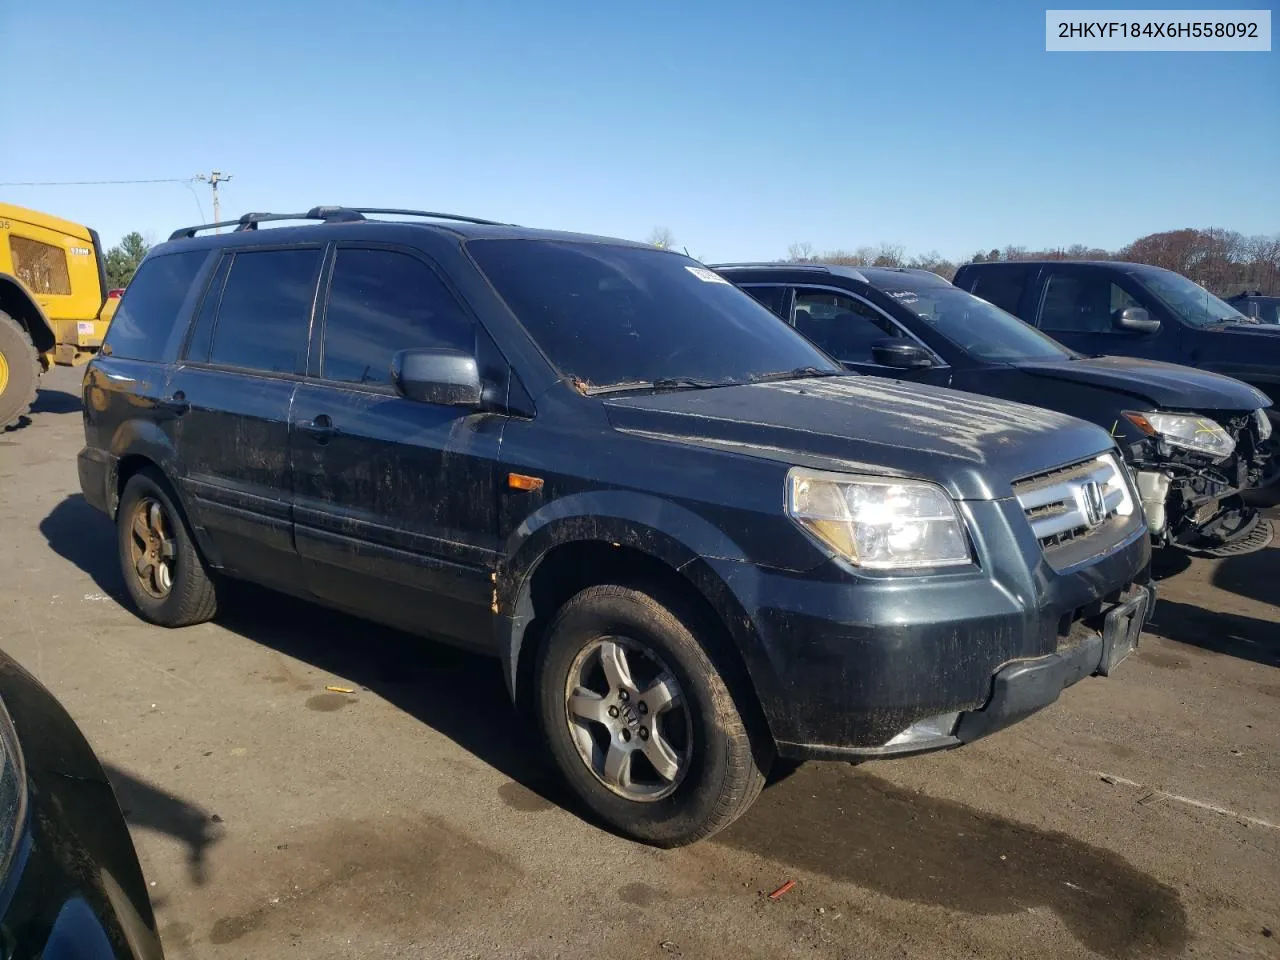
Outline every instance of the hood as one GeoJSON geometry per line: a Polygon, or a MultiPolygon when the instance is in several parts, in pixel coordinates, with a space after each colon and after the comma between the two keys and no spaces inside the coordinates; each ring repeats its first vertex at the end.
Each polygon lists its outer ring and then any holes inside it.
{"type": "Polygon", "coordinates": [[[1028,374],[1112,390],[1143,399],[1159,408],[1196,411],[1219,410],[1244,411],[1268,405],[1268,399],[1253,388],[1236,379],[1186,366],[1126,357],[1105,356],[1072,360],[1054,360],[1020,363],[1017,368],[1028,374]]]}
{"type": "Polygon", "coordinates": [[[1212,328],[1214,332],[1219,332],[1233,334],[1241,334],[1265,337],[1271,339],[1280,337],[1280,324],[1236,322],[1212,328]]]}
{"type": "Polygon", "coordinates": [[[1107,433],[1095,425],[1052,411],[937,387],[852,375],[612,398],[603,403],[612,425],[620,431],[828,470],[926,479],[940,484],[955,498],[983,500],[1009,497],[1012,481],[1095,455],[1114,446],[1107,433]]]}

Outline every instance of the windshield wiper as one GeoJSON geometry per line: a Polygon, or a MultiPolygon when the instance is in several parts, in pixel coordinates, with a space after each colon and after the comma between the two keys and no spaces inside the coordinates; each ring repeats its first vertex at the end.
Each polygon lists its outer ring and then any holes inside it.
{"type": "Polygon", "coordinates": [[[591,386],[581,390],[585,394],[591,396],[628,391],[644,390],[663,391],[694,389],[707,389],[732,385],[738,381],[731,379],[713,380],[685,377],[669,377],[646,381],[632,381],[600,386],[591,386]]]}
{"type": "Polygon", "coordinates": [[[763,382],[818,377],[823,377],[847,375],[848,371],[841,369],[823,369],[810,366],[805,366],[786,371],[779,371],[749,376],[749,381],[754,383],[763,382]]]}

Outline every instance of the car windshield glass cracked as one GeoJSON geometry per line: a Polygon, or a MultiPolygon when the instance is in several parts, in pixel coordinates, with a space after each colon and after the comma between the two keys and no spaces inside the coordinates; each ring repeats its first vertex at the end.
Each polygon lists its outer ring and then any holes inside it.
{"type": "Polygon", "coordinates": [[[661,250],[595,243],[488,239],[471,241],[467,248],[541,350],[558,371],[588,387],[682,379],[710,382],[740,382],[771,373],[809,367],[825,372],[840,369],[796,332],[751,297],[691,259],[661,250]]]}

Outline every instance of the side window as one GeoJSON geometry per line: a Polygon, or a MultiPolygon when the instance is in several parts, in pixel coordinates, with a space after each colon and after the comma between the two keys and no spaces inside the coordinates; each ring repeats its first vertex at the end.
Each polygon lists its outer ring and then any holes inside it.
{"type": "Polygon", "coordinates": [[[873,363],[872,345],[883,339],[905,336],[898,326],[866,304],[850,296],[823,291],[797,289],[793,322],[797,330],[833,357],[843,362],[862,363],[873,363]]]}
{"type": "Polygon", "coordinates": [[[1103,273],[1052,273],[1048,279],[1040,308],[1039,327],[1046,332],[1089,333],[1111,333],[1116,331],[1112,317],[1114,311],[1139,304],[1136,300],[1103,273]]]}
{"type": "Polygon", "coordinates": [[[779,317],[785,318],[787,288],[783,286],[769,286],[754,285],[741,288],[754,299],[779,317]]]}
{"type": "Polygon", "coordinates": [[[47,295],[71,295],[71,288],[66,251],[57,246],[20,236],[10,235],[9,240],[15,274],[33,293],[47,295]]]}
{"type": "Polygon", "coordinates": [[[975,271],[976,277],[970,292],[1016,316],[1026,283],[1032,268],[1023,266],[980,268],[975,271]]]}
{"type": "Polygon", "coordinates": [[[228,255],[222,257],[210,280],[205,292],[203,302],[197,317],[186,353],[186,360],[201,363],[208,363],[211,345],[213,329],[219,304],[225,284],[232,257],[228,255]]]}
{"type": "Polygon", "coordinates": [[[321,260],[321,249],[246,251],[236,253],[231,264],[218,310],[210,355],[211,363],[277,373],[293,373],[301,371],[307,343],[309,324],[321,260]]]}
{"type": "Polygon", "coordinates": [[[392,357],[398,350],[428,347],[444,347],[475,351],[475,325],[433,269],[412,255],[393,251],[340,248],[336,253],[325,319],[321,376],[342,382],[388,384],[392,357]]]}
{"type": "Polygon", "coordinates": [[[104,352],[120,358],[156,361],[164,359],[164,352],[190,288],[204,264],[208,255],[206,250],[147,257],[126,288],[117,310],[112,319],[104,341],[104,352]]]}

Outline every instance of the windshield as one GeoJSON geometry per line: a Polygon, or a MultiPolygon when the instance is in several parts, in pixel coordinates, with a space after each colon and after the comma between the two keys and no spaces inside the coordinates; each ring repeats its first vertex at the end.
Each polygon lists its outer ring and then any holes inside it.
{"type": "Polygon", "coordinates": [[[944,337],[974,357],[987,361],[998,362],[1051,358],[1058,359],[1074,357],[1074,353],[1028,324],[984,300],[950,285],[932,282],[880,288],[935,329],[944,337]]]}
{"type": "Polygon", "coordinates": [[[677,380],[696,385],[742,382],[805,367],[819,373],[844,372],[798,333],[742,291],[690,258],[660,250],[597,243],[517,239],[485,239],[468,242],[469,252],[554,367],[586,389],[677,380]]]}
{"type": "Polygon", "coordinates": [[[1250,322],[1243,314],[1193,281],[1179,274],[1169,271],[1145,271],[1137,272],[1137,277],[1152,293],[1184,322],[1199,327],[1223,321],[1250,322]]]}

